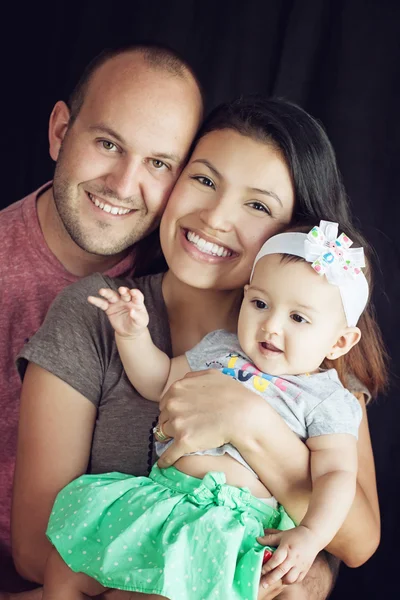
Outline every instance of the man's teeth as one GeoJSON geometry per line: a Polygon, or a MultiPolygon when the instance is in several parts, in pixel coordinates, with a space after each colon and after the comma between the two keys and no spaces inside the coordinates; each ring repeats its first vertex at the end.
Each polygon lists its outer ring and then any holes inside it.
{"type": "Polygon", "coordinates": [[[186,236],[187,240],[197,247],[201,252],[215,256],[226,257],[232,256],[233,252],[226,248],[205,240],[193,232],[187,230],[186,236]]]}
{"type": "Polygon", "coordinates": [[[110,205],[102,201],[101,201],[95,196],[89,193],[88,193],[90,200],[98,207],[102,210],[108,213],[110,213],[114,215],[124,215],[130,212],[131,212],[132,209],[128,209],[120,208],[113,206],[110,205]]]}

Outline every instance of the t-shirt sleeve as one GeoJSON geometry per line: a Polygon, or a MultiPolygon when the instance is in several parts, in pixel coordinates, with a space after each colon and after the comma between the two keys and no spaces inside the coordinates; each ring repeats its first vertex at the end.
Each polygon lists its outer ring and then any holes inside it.
{"type": "Polygon", "coordinates": [[[225,353],[231,351],[232,347],[237,345],[236,341],[237,339],[235,335],[223,330],[217,330],[208,334],[195,346],[185,354],[192,371],[196,371],[217,368],[221,368],[222,365],[214,361],[215,357],[221,356],[225,353]]]}
{"type": "Polygon", "coordinates": [[[364,394],[366,405],[371,401],[372,397],[370,392],[364,384],[356,377],[352,374],[349,374],[346,379],[346,388],[352,393],[364,394]]]}
{"type": "Polygon", "coordinates": [[[344,433],[354,435],[358,440],[358,430],[362,417],[362,409],[357,399],[346,389],[340,388],[315,406],[306,416],[307,437],[313,437],[321,435],[344,433]]]}
{"type": "Polygon", "coordinates": [[[29,362],[33,362],[66,382],[98,407],[100,400],[104,376],[108,362],[107,358],[112,347],[113,332],[106,316],[101,310],[89,304],[87,300],[88,295],[97,295],[100,287],[108,287],[109,283],[99,274],[95,274],[69,286],[58,295],[51,306],[43,324],[38,331],[23,348],[17,358],[17,367],[22,380],[29,362]]]}

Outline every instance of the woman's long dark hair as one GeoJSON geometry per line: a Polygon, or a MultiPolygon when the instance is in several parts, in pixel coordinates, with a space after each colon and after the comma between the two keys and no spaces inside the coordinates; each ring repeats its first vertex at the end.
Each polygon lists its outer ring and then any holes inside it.
{"type": "Polygon", "coordinates": [[[292,224],[315,223],[322,219],[341,222],[347,231],[352,222],[345,192],[338,169],[333,148],[322,126],[312,117],[297,105],[282,99],[250,95],[219,105],[207,116],[192,145],[192,150],[201,138],[216,130],[231,129],[243,135],[271,145],[280,151],[290,171],[295,195],[295,203],[292,224]]]}

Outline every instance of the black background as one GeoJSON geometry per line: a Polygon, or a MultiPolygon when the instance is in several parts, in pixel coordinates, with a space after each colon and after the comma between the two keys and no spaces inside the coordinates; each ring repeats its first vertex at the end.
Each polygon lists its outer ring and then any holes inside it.
{"type": "Polygon", "coordinates": [[[213,0],[132,0],[128,2],[65,2],[59,0],[50,4],[25,2],[2,5],[1,93],[2,97],[1,128],[3,135],[1,208],[24,196],[52,177],[53,166],[48,154],[47,127],[50,111],[57,100],[66,99],[86,63],[104,47],[145,40],[165,43],[182,53],[195,66],[207,94],[207,109],[228,98],[255,92],[285,97],[298,103],[323,123],[334,145],[345,184],[361,229],[375,248],[379,257],[374,297],[379,319],[392,359],[391,392],[369,406],[369,418],[376,463],[382,518],[382,541],[379,549],[366,565],[356,570],[342,568],[333,599],[400,597],[397,583],[400,536],[398,517],[400,474],[400,420],[398,371],[400,347],[397,341],[400,323],[398,305],[400,299],[399,238],[400,138],[400,2],[393,0],[249,0],[237,2],[213,0]]]}

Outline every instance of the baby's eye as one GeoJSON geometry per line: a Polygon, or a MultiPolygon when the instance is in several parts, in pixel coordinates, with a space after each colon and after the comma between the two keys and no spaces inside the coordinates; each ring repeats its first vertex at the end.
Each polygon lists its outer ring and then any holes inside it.
{"type": "Polygon", "coordinates": [[[249,206],[257,211],[261,212],[265,212],[266,214],[271,215],[271,211],[270,210],[267,206],[262,203],[258,201],[252,201],[247,204],[247,206],[249,206]]]}
{"type": "Polygon", "coordinates": [[[194,176],[193,179],[194,179],[200,183],[201,185],[215,189],[215,185],[213,181],[209,178],[205,176],[194,176]]]}
{"type": "Polygon", "coordinates": [[[267,308],[267,304],[264,301],[256,299],[251,302],[255,305],[256,308],[260,310],[264,310],[267,308]]]}
{"type": "Polygon", "coordinates": [[[292,320],[293,320],[298,323],[308,323],[308,321],[303,317],[298,314],[292,314],[291,316],[292,320]]]}

